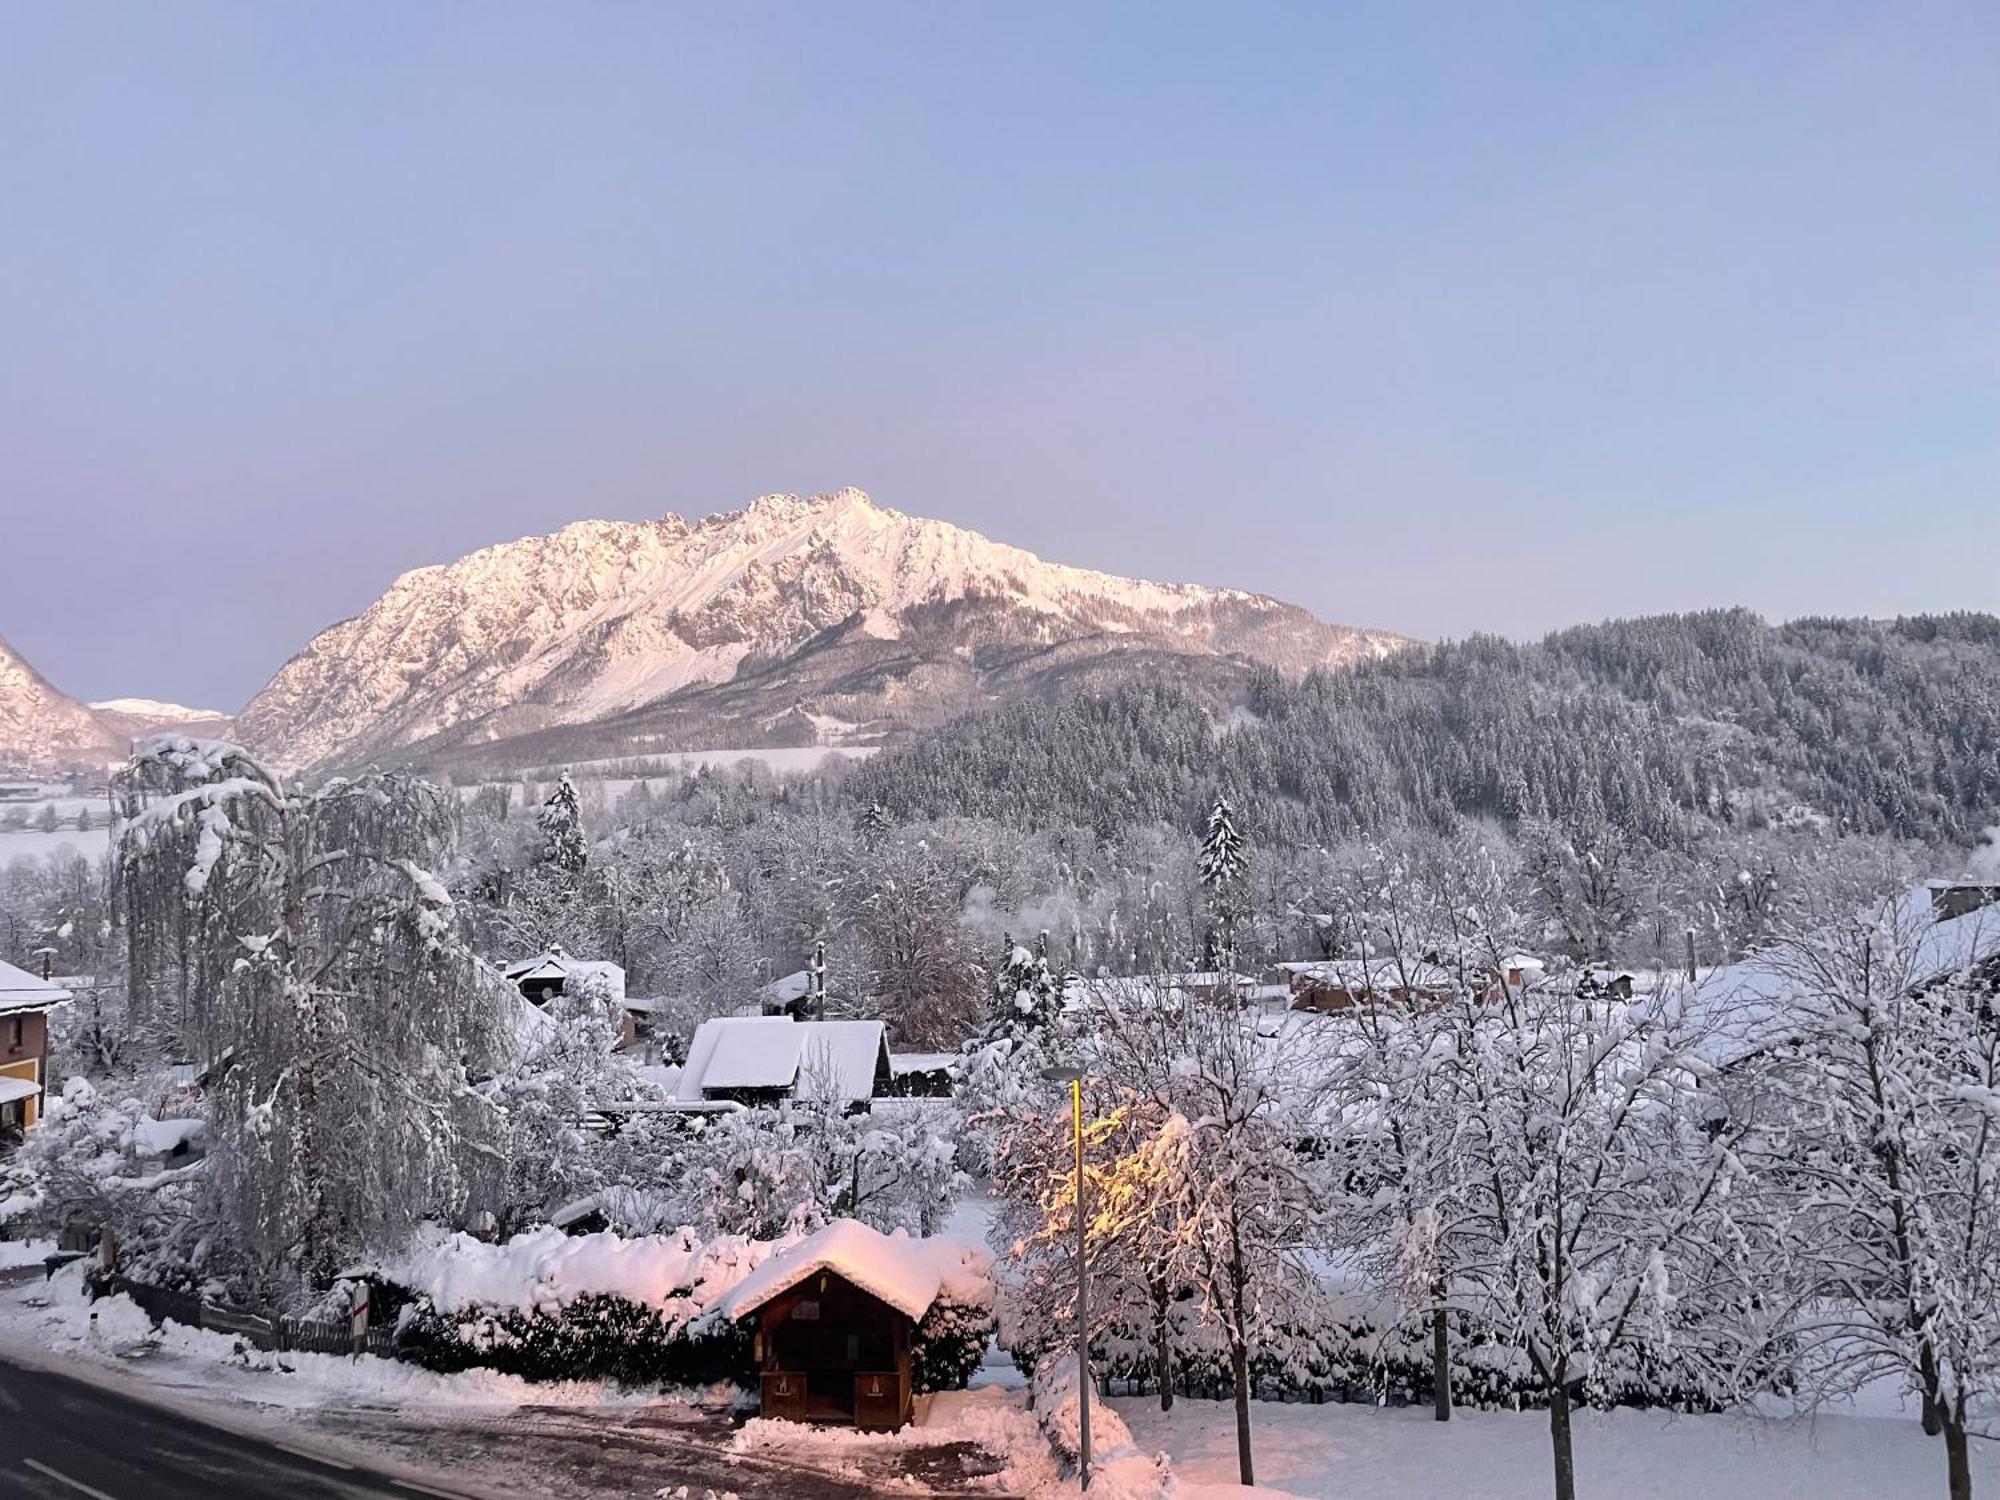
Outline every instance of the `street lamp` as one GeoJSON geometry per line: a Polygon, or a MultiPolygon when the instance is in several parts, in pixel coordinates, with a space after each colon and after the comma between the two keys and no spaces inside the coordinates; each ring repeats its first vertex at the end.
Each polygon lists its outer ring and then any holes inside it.
{"type": "Polygon", "coordinates": [[[1086,1237],[1082,1086],[1084,1075],[1082,1069],[1072,1066],[1051,1066],[1043,1070],[1044,1081],[1071,1084],[1073,1111],[1077,1252],[1077,1283],[1076,1302],[1079,1388],[1080,1488],[1087,1491],[1090,1481],[1090,1428],[1089,1407],[1091,1384],[1088,1351],[1086,1237]]]}

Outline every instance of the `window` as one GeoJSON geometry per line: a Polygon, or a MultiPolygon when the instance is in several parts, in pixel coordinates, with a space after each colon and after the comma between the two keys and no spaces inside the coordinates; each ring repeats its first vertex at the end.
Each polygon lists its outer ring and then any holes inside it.
{"type": "Polygon", "coordinates": [[[793,1304],[790,1316],[792,1320],[816,1322],[820,1320],[821,1306],[817,1300],[802,1300],[793,1304]]]}
{"type": "Polygon", "coordinates": [[[23,1046],[25,1033],[25,1019],[17,1016],[10,1019],[9,1028],[9,1047],[17,1050],[23,1046]]]}

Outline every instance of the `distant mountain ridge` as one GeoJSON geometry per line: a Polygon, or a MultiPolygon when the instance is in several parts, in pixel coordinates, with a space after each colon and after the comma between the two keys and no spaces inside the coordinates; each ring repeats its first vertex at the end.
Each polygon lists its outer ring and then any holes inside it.
{"type": "Polygon", "coordinates": [[[1303,609],[1246,591],[1140,581],[1053,563],[957,526],[891,511],[852,489],[809,498],[775,495],[692,524],[675,515],[644,522],[587,520],[404,574],[365,612],[322,631],[260,691],[235,722],[237,734],[256,749],[292,764],[574,758],[665,750],[890,738],[972,710],[1164,670],[1218,701],[1236,694],[1257,664],[1294,673],[1384,656],[1407,644],[1400,636],[1322,622],[1303,609]]]}
{"type": "Polygon", "coordinates": [[[102,768],[126,757],[134,740],[168,729],[205,737],[227,736],[232,722],[225,714],[144,698],[123,698],[85,703],[59,690],[4,639],[0,637],[0,767],[50,772],[102,768]]]}
{"type": "Polygon", "coordinates": [[[0,764],[40,768],[104,764],[124,754],[128,744],[118,731],[88,705],[58,690],[4,639],[0,637],[0,764]]]}

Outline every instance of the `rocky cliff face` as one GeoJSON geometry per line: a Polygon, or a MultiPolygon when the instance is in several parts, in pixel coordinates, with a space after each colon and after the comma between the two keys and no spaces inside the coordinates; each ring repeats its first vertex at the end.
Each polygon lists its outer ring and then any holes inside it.
{"type": "Polygon", "coordinates": [[[57,690],[4,640],[0,638],[0,765],[48,768],[105,764],[123,755],[128,744],[118,731],[88,706],[57,690]]]}
{"type": "Polygon", "coordinates": [[[585,521],[404,575],[368,610],[321,633],[274,677],[237,719],[237,735],[262,752],[292,764],[453,755],[527,738],[569,755],[887,735],[1081,675],[1205,660],[1239,672],[1260,661],[1291,672],[1386,653],[1403,644],[1397,636],[1323,623],[1300,608],[1242,591],[1143,582],[1051,563],[950,524],[904,515],[851,490],[810,498],[772,496],[692,525],[675,516],[644,523],[585,521]]]}

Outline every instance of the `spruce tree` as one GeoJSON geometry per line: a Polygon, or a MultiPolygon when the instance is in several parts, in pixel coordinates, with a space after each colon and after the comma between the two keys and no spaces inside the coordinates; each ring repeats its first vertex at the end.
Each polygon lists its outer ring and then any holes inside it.
{"type": "Polygon", "coordinates": [[[1247,844],[1236,827],[1231,807],[1225,795],[1218,794],[1209,814],[1198,860],[1198,875],[1220,929],[1220,963],[1211,962],[1212,969],[1235,968],[1235,925],[1238,914],[1238,889],[1248,858],[1247,844]]]}
{"type": "Polygon", "coordinates": [[[569,773],[565,772],[538,815],[538,826],[542,836],[541,862],[557,873],[573,878],[582,874],[589,855],[577,791],[569,773]]]}

